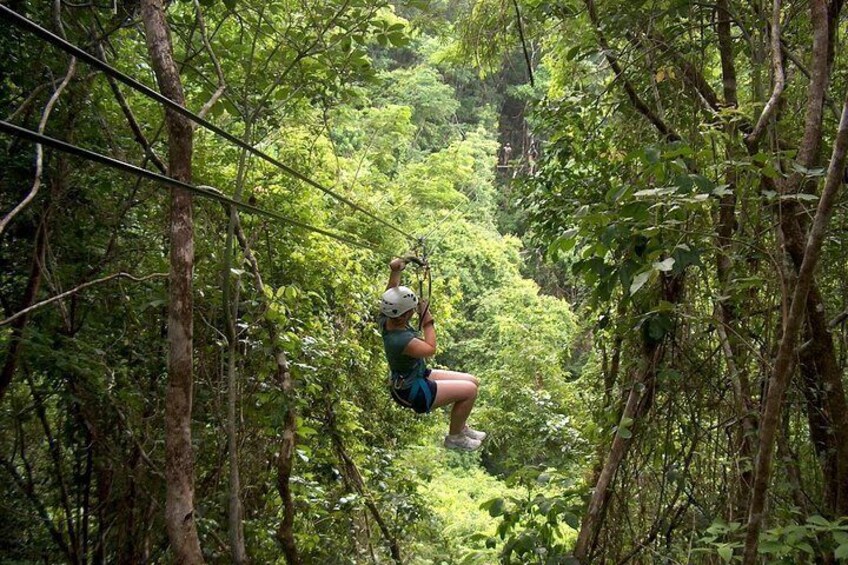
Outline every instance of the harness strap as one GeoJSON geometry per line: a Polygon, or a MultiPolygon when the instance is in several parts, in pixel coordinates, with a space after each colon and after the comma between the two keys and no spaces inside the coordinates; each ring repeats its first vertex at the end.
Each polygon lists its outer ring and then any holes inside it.
{"type": "Polygon", "coordinates": [[[410,393],[410,399],[414,399],[417,395],[418,391],[423,392],[425,399],[425,406],[429,409],[432,403],[432,395],[429,387],[425,378],[418,378],[414,383],[412,387],[412,391],[410,393]]]}
{"type": "Polygon", "coordinates": [[[403,377],[394,377],[393,375],[391,386],[392,394],[406,406],[411,406],[411,403],[415,401],[419,394],[424,394],[425,404],[428,409],[431,407],[433,400],[434,400],[429,386],[425,378],[415,378],[409,389],[408,398],[408,402],[403,400],[396,392],[401,389],[397,385],[397,381],[402,381],[403,377]]]}

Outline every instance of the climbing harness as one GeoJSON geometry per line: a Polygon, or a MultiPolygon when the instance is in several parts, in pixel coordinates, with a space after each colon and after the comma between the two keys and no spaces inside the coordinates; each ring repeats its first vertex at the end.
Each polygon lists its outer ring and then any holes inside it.
{"type": "Polygon", "coordinates": [[[404,407],[413,409],[416,413],[426,413],[432,405],[434,397],[426,378],[418,378],[414,379],[409,387],[405,387],[404,377],[394,377],[391,378],[390,393],[393,399],[399,404],[404,407]],[[424,401],[422,405],[420,399],[424,401]]]}

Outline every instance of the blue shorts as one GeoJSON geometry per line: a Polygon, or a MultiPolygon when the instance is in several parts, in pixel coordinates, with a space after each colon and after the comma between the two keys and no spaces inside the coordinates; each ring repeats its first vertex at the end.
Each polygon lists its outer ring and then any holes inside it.
{"type": "Polygon", "coordinates": [[[408,388],[402,388],[404,384],[402,379],[393,379],[390,388],[392,398],[401,406],[412,409],[417,413],[421,414],[430,412],[436,397],[437,387],[437,383],[429,378],[431,370],[426,370],[424,378],[415,379],[408,388]]]}

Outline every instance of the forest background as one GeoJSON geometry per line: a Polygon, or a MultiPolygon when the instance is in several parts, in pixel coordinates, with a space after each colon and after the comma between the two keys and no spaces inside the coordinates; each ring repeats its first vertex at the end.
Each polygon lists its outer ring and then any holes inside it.
{"type": "Polygon", "coordinates": [[[84,2],[0,2],[210,121],[271,159],[221,138],[12,24],[7,12],[0,21],[0,114],[5,120],[204,188],[196,196],[5,135],[0,167],[0,350],[0,561],[13,563],[162,562],[311,563],[834,562],[848,558],[848,416],[843,381],[848,347],[844,176],[848,121],[839,105],[847,85],[840,43],[842,2],[520,1],[213,0],[84,2]],[[472,372],[483,381],[472,423],[491,434],[481,452],[461,455],[440,448],[447,415],[414,416],[390,402],[375,311],[390,257],[422,249],[412,235],[425,237],[439,338],[436,366],[472,372]]]}

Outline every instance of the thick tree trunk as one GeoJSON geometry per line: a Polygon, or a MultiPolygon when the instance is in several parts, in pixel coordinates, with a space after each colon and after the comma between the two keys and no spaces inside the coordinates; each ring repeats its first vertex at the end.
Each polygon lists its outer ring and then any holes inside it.
{"type": "Polygon", "coordinates": [[[846,96],[824,187],[810,231],[801,265],[793,292],[788,316],[785,323],[772,375],[770,379],[759,431],[759,450],[756,461],[754,487],[751,498],[743,561],[747,565],[754,565],[757,560],[758,538],[764,515],[765,504],[770,479],[775,437],[781,417],[781,408],[791,373],[797,338],[805,317],[808,295],[813,282],[813,276],[821,251],[827,225],[830,219],[838,190],[842,182],[848,148],[848,96],[846,96]]]}
{"type": "MultiPolygon", "coordinates": [[[[193,320],[192,275],[194,254],[193,241],[192,199],[190,193],[172,188],[170,224],[170,275],[168,329],[169,354],[168,361],[168,382],[165,407],[166,478],[167,488],[165,521],[175,560],[179,563],[203,563],[203,557],[197,533],[194,512],[194,457],[191,442],[191,426],[193,371],[193,320]]],[[[162,0],[141,0],[141,10],[149,53],[161,92],[178,104],[185,105],[185,99],[179,74],[174,60],[168,25],[162,0]]],[[[169,139],[168,169],[171,177],[186,182],[192,182],[192,168],[193,130],[188,120],[170,110],[165,110],[169,139]]]]}

